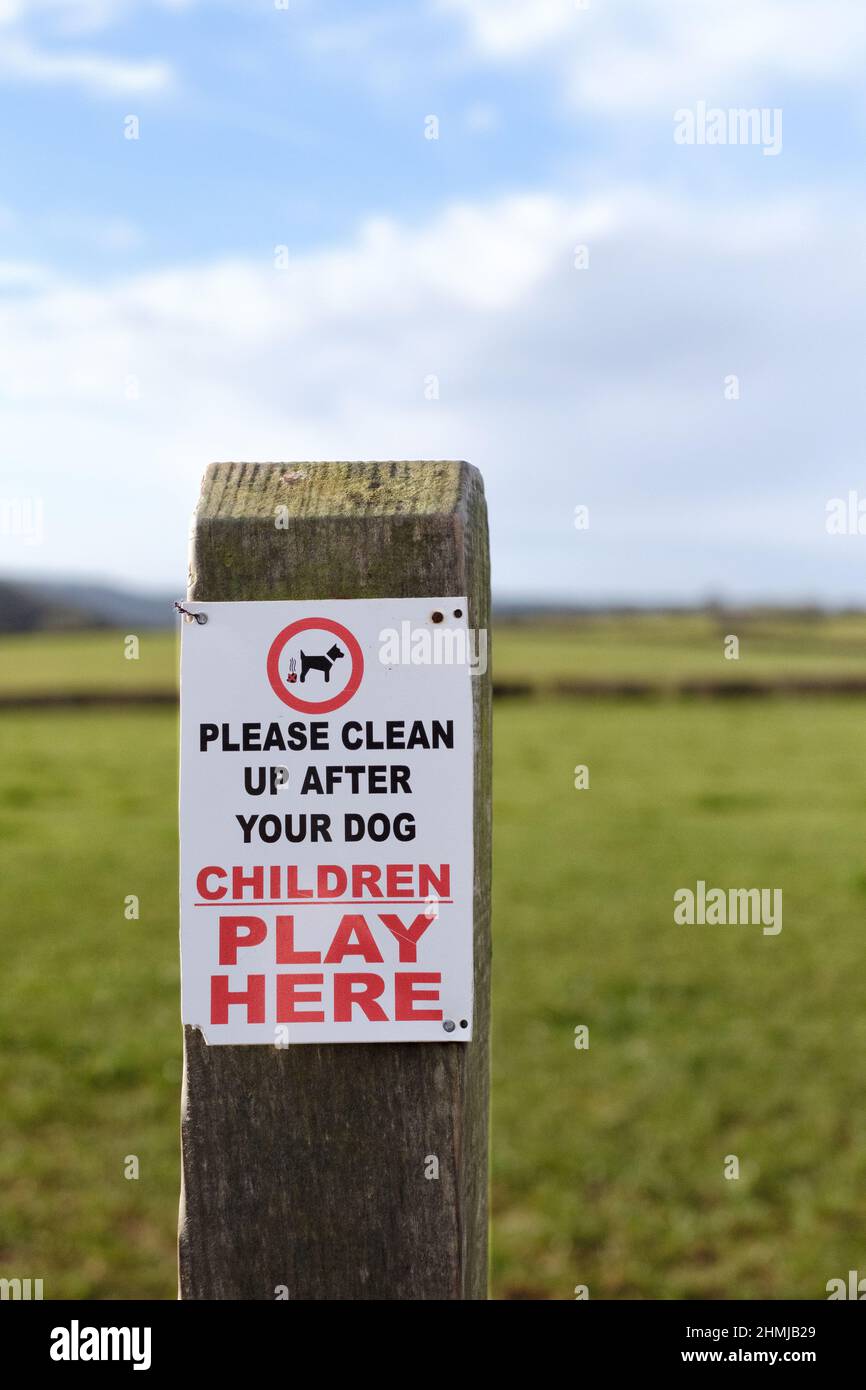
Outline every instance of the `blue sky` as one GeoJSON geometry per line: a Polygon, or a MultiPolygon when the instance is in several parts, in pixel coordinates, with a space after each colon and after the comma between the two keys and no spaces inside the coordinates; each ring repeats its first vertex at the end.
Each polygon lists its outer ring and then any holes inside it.
{"type": "Polygon", "coordinates": [[[110,67],[101,81],[18,82],[4,67],[4,184],[16,189],[17,226],[8,230],[7,251],[56,257],[65,223],[82,221],[82,235],[62,249],[71,266],[89,273],[107,270],[83,231],[86,218],[130,224],[136,235],[134,246],[116,238],[124,269],[175,263],[207,254],[267,255],[276,237],[297,252],[351,238],[363,218],[383,214],[421,222],[447,201],[547,184],[574,155],[574,131],[550,106],[544,71],[479,66],[464,49],[456,16],[422,5],[290,2],[289,10],[275,10],[272,0],[96,6],[95,13],[116,13],[117,23],[59,42],[56,14],[88,9],[71,3],[37,8],[32,28],[48,47],[110,53],[117,69],[133,64],[141,73],[113,89],[110,67]],[[134,148],[120,138],[124,116],[132,110],[139,115],[143,133],[134,148]],[[425,115],[436,112],[449,138],[422,142],[425,115]]]}
{"type": "Polygon", "coordinates": [[[0,504],[0,570],[100,576],[138,586],[183,587],[187,527],[202,469],[212,458],[467,457],[483,469],[490,498],[495,585],[500,593],[592,600],[609,598],[863,601],[866,537],[826,534],[827,501],[866,488],[860,408],[864,329],[863,168],[866,10],[854,0],[588,0],[423,0],[416,4],[248,0],[0,0],[0,504]],[[767,157],[759,145],[677,145],[673,113],[703,104],[781,110],[781,152],[767,157]],[[8,522],[11,505],[38,499],[44,520],[38,537],[8,522]],[[589,506],[589,530],[574,529],[576,505],[589,506]],[[439,119],[439,139],[424,139],[427,117],[439,119]],[[128,116],[138,117],[139,139],[123,137],[128,116]],[[739,399],[726,399],[725,381],[738,376],[739,399]],[[588,247],[589,266],[575,268],[576,246],[588,247]]]}

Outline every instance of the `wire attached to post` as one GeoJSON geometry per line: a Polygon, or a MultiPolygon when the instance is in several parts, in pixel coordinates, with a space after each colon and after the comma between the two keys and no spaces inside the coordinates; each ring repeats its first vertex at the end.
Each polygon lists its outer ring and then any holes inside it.
{"type": "Polygon", "coordinates": [[[204,624],[208,622],[207,614],[200,612],[194,612],[184,607],[179,601],[174,601],[174,608],[188,619],[193,619],[199,624],[204,624]]]}

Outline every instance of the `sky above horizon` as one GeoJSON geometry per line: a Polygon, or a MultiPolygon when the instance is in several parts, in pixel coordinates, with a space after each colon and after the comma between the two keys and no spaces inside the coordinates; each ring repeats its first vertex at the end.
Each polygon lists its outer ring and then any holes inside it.
{"type": "Polygon", "coordinates": [[[866,535],[828,533],[827,503],[866,491],[859,406],[866,325],[863,280],[866,5],[846,0],[429,0],[0,0],[0,573],[96,577],[138,588],[185,588],[187,529],[205,464],[224,459],[467,458],[483,471],[490,506],[494,588],[501,595],[566,599],[864,601],[866,535]],[[714,109],[761,108],[780,138],[746,143],[681,143],[684,110],[700,125],[714,109]],[[577,507],[588,508],[588,528],[574,526],[577,507]]]}

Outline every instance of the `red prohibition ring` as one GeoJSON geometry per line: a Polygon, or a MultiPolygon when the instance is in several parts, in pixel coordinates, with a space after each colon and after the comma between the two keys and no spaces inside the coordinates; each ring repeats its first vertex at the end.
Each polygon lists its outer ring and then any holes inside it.
{"type": "Polygon", "coordinates": [[[355,694],[362,680],[364,668],[363,655],[358,641],[349,630],[336,621],[322,618],[310,618],[299,620],[285,627],[274,640],[268,653],[267,672],[271,687],[281,701],[299,712],[311,714],[322,714],[331,712],[341,707],[355,694]],[[288,642],[302,631],[310,629],[324,630],[341,639],[348,648],[352,661],[352,673],[346,686],[340,694],[323,702],[313,702],[299,699],[287,690],[279,675],[279,661],[288,642]]]}

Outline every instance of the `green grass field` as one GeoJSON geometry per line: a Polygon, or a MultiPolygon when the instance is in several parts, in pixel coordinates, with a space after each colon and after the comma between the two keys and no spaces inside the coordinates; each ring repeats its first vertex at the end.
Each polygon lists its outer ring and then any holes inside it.
{"type": "MultiPolygon", "coordinates": [[[[866,723],[861,702],[828,700],[727,703],[506,701],[496,705],[493,1113],[493,1296],[570,1298],[580,1282],[597,1298],[822,1298],[827,1280],[866,1263],[866,1112],[862,1104],[866,1003],[863,951],[866,723]],[[725,885],[782,887],[784,930],[768,938],[756,927],[675,927],[671,894],[699,878],[725,885]],[[573,767],[590,765],[590,790],[573,789],[573,767]],[[574,1029],[589,1026],[590,1049],[575,1050],[574,1029]],[[722,1176],[730,1154],[740,1159],[739,1181],[722,1176]]],[[[0,1026],[4,1142],[0,1150],[0,1275],[44,1277],[46,1297],[174,1297],[180,1061],[176,863],[176,716],[169,710],[6,712],[0,736],[0,835],[5,911],[0,1026]],[[124,919],[124,898],[140,896],[141,920],[124,919]],[[140,1180],[123,1178],[126,1155],[140,1158],[140,1180]]],[[[32,662],[51,664],[33,643],[32,662]]]]}
{"type": "Polygon", "coordinates": [[[178,678],[178,638],[174,631],[145,633],[140,636],[138,659],[128,659],[124,653],[127,633],[101,632],[26,634],[0,637],[0,694],[36,694],[98,690],[128,692],[175,689],[178,678]]]}
{"type": "MultiPolygon", "coordinates": [[[[690,677],[712,680],[764,679],[800,676],[828,679],[866,676],[866,614],[850,614],[831,617],[749,613],[740,616],[686,613],[598,616],[529,623],[499,623],[493,633],[493,671],[498,680],[540,683],[578,678],[649,679],[661,685],[690,677]],[[740,638],[740,660],[724,659],[724,638],[731,632],[740,638]]],[[[0,636],[0,695],[87,690],[138,691],[175,689],[177,681],[177,636],[173,631],[141,634],[138,659],[125,658],[125,632],[0,636]]]]}
{"type": "Polygon", "coordinates": [[[494,675],[499,679],[544,681],[565,678],[647,679],[662,685],[689,678],[724,680],[814,677],[823,679],[866,676],[866,614],[807,617],[778,613],[716,616],[710,613],[603,615],[540,623],[508,623],[494,629],[494,675]],[[724,643],[728,633],[740,638],[739,660],[724,659],[724,643]]]}

